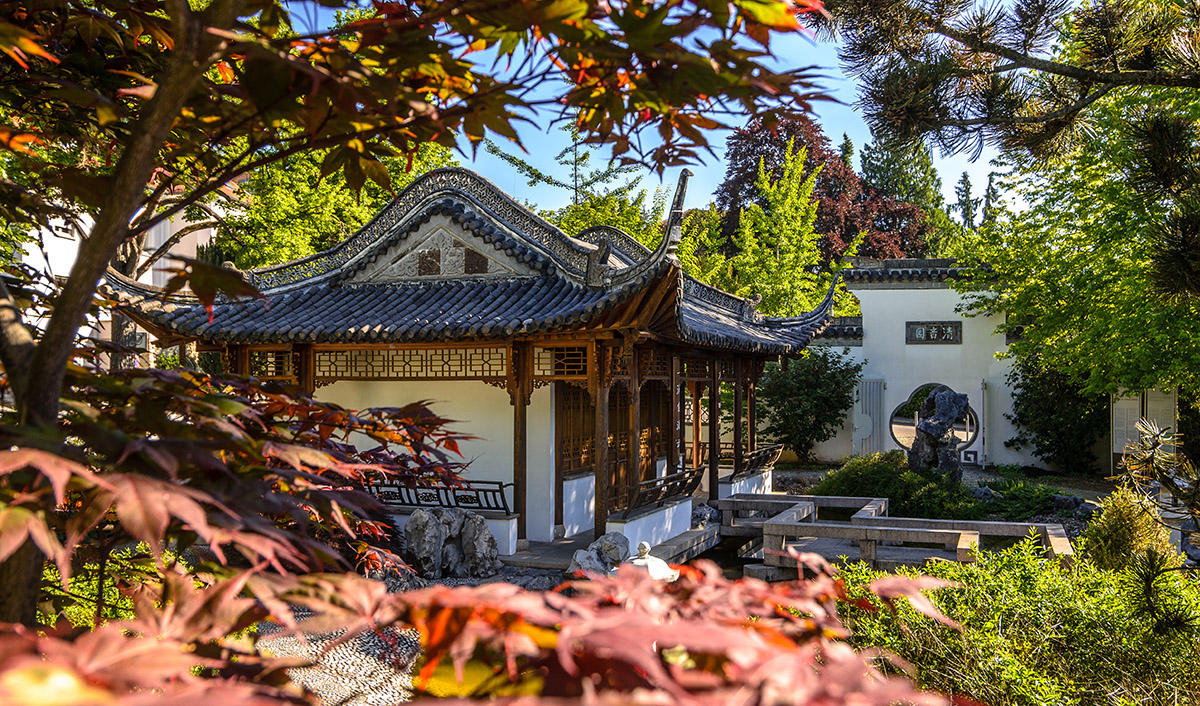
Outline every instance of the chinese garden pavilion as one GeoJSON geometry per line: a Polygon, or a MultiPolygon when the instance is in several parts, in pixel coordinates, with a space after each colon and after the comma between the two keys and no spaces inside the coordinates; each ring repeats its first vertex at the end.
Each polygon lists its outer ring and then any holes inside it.
{"type": "MultiPolygon", "coordinates": [[[[106,282],[130,315],[166,346],[195,343],[200,350],[221,351],[232,372],[292,381],[318,397],[356,408],[430,399],[442,416],[460,420],[459,429],[482,439],[463,453],[474,460],[465,475],[473,483],[465,489],[397,488],[384,496],[399,504],[454,505],[494,510],[511,521],[511,537],[543,541],[588,530],[612,531],[614,521],[650,520],[677,499],[689,500],[702,481],[713,499],[723,483],[764,465],[756,462],[755,384],[765,361],[797,355],[828,322],[833,290],[813,312],[794,318],[766,317],[755,311],[755,303],[705,285],[684,274],[676,257],[688,171],[683,172],[673,200],[665,235],[653,252],[614,227],[596,226],[570,238],[471,171],[449,167],[419,177],[367,225],[340,244],[305,259],[244,273],[270,304],[217,301],[212,316],[191,296],[169,296],[110,272],[106,282]],[[721,384],[733,387],[733,414],[750,432],[722,446],[719,423],[701,427],[702,417],[718,420],[721,384]]],[[[669,537],[644,526],[641,534],[659,542],[669,537]]]]}

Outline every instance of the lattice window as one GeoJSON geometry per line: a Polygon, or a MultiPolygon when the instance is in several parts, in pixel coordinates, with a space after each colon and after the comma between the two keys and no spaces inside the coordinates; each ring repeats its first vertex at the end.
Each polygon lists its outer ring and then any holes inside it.
{"type": "Polygon", "coordinates": [[[642,352],[641,359],[643,365],[643,369],[642,373],[644,378],[668,378],[670,374],[671,355],[660,351],[650,349],[642,352]]]}
{"type": "Polygon", "coordinates": [[[732,381],[736,380],[736,365],[734,361],[726,360],[722,360],[720,363],[720,379],[723,381],[732,381]]]}
{"type": "Polygon", "coordinates": [[[703,359],[685,359],[683,362],[683,377],[688,380],[697,381],[707,381],[710,376],[710,361],[703,359]]]}
{"type": "Polygon", "coordinates": [[[288,350],[250,350],[249,355],[249,371],[252,376],[264,379],[290,379],[294,378],[292,362],[292,353],[288,350]]]}
{"type": "Polygon", "coordinates": [[[403,380],[472,379],[490,379],[505,378],[507,370],[507,355],[504,347],[485,347],[481,348],[409,349],[403,350],[370,349],[350,350],[319,350],[314,353],[316,379],[380,379],[403,380]]]}
{"type": "Polygon", "coordinates": [[[630,359],[625,348],[614,347],[609,349],[609,367],[610,375],[616,377],[628,377],[630,373],[630,359]]]}
{"type": "Polygon", "coordinates": [[[534,376],[538,378],[587,378],[587,347],[579,347],[549,348],[537,348],[534,357],[534,376]]]}
{"type": "Polygon", "coordinates": [[[555,425],[558,448],[557,457],[561,474],[565,477],[593,470],[594,464],[594,406],[590,397],[586,390],[568,385],[556,385],[557,412],[555,425]]]}

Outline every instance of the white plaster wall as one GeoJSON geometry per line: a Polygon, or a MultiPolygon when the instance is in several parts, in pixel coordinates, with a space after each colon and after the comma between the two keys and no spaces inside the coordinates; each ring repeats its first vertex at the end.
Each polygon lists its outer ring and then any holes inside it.
{"type": "MultiPolygon", "coordinates": [[[[1011,396],[1004,378],[1013,363],[1009,360],[996,360],[995,354],[1006,349],[1004,335],[992,333],[1001,320],[996,316],[963,318],[955,310],[961,296],[950,288],[906,289],[855,289],[854,294],[861,301],[864,335],[862,351],[867,363],[863,373],[864,378],[880,378],[886,381],[883,408],[884,423],[896,407],[900,406],[917,387],[927,383],[941,383],[967,395],[979,419],[981,433],[967,450],[980,451],[980,462],[1033,464],[1037,460],[1029,453],[1006,448],[1003,443],[1015,434],[1012,425],[1003,415],[1011,409],[1011,396]],[[905,345],[905,322],[931,320],[962,321],[963,343],[955,345],[905,345]]],[[[884,431],[884,449],[900,448],[888,430],[884,431]]]]}
{"type": "Polygon", "coordinates": [[[564,512],[563,519],[565,536],[569,537],[587,531],[593,530],[595,521],[595,475],[588,475],[564,480],[564,512]]]}
{"type": "Polygon", "coordinates": [[[773,470],[768,468],[765,472],[741,477],[734,481],[720,480],[718,488],[718,499],[724,499],[736,494],[765,494],[773,491],[773,470]]]}
{"type": "MultiPolygon", "coordinates": [[[[316,390],[316,398],[354,409],[384,406],[396,406],[425,399],[433,412],[453,421],[448,429],[478,437],[459,444],[463,459],[469,463],[462,476],[467,479],[513,482],[513,410],[506,391],[479,381],[352,381],[342,380],[316,390]]],[[[553,539],[554,509],[554,438],[553,399],[550,385],[534,390],[527,414],[527,502],[526,537],[533,541],[549,541],[553,539]]],[[[354,442],[362,447],[375,443],[364,435],[354,442]]],[[[510,507],[515,511],[515,500],[511,488],[507,490],[510,507]]]]}
{"type": "MultiPolygon", "coordinates": [[[[554,473],[555,466],[554,451],[555,427],[552,387],[548,385],[534,390],[527,413],[527,504],[526,537],[532,541],[553,541],[555,506],[556,506],[554,473]]],[[[510,441],[509,464],[510,470],[512,457],[510,441]]],[[[508,394],[491,387],[485,386],[503,393],[506,399],[508,394]]],[[[509,430],[509,440],[512,436],[510,421],[509,430]]]]}
{"type": "Polygon", "coordinates": [[[627,520],[609,520],[606,524],[606,532],[620,532],[628,538],[631,548],[636,554],[636,548],[640,542],[645,541],[653,547],[679,535],[691,528],[692,498],[682,498],[669,502],[652,512],[627,520]]]}

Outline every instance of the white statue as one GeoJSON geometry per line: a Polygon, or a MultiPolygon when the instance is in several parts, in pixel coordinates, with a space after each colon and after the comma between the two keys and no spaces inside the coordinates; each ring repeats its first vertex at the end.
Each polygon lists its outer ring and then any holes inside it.
{"type": "Polygon", "coordinates": [[[629,562],[632,565],[645,570],[655,580],[675,581],[679,576],[679,571],[671,568],[666,562],[659,558],[650,555],[651,547],[647,542],[643,541],[638,544],[638,556],[629,562]]]}

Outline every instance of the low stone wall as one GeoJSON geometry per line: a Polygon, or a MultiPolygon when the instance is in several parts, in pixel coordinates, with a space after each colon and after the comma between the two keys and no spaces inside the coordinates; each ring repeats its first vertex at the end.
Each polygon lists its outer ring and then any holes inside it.
{"type": "Polygon", "coordinates": [[[635,546],[644,541],[653,547],[688,531],[691,527],[692,501],[691,496],[667,500],[662,507],[645,508],[637,511],[628,518],[614,519],[610,517],[606,524],[606,532],[619,532],[628,538],[631,546],[635,546]]]}

